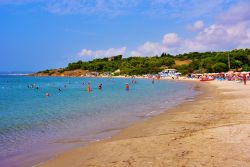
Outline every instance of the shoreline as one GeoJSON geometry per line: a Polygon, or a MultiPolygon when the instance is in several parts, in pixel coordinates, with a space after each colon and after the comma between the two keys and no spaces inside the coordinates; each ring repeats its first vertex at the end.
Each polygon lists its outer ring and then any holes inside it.
{"type": "MultiPolygon", "coordinates": [[[[116,129],[117,132],[108,137],[98,140],[90,142],[81,146],[64,151],[57,154],[50,159],[48,160],[35,165],[33,166],[42,166],[48,162],[52,160],[52,161],[59,156],[65,153],[70,152],[77,149],[81,148],[83,149],[92,145],[98,144],[104,142],[112,141],[117,139],[118,138],[116,137],[121,138],[119,137],[122,132],[130,128],[131,127],[136,126],[147,121],[156,118],[154,117],[159,117],[163,114],[165,114],[170,111],[173,110],[179,106],[182,106],[190,103],[191,102],[195,101],[201,96],[203,96],[204,92],[206,89],[203,85],[201,89],[200,86],[204,84],[197,82],[199,80],[192,80],[174,79],[176,80],[170,79],[160,79],[162,80],[166,80],[174,82],[191,83],[189,82],[193,83],[193,85],[192,89],[193,89],[198,92],[202,92],[203,93],[199,93],[190,99],[189,98],[183,101],[179,104],[163,111],[155,115],[150,115],[146,116],[145,114],[145,118],[139,120],[127,126],[119,128],[118,130],[116,129]]],[[[139,79],[149,79],[147,78],[136,78],[139,79]]]]}
{"type": "MultiPolygon", "coordinates": [[[[118,129],[114,128],[116,129],[111,128],[106,131],[99,131],[93,134],[97,137],[92,139],[94,140],[83,140],[79,138],[75,137],[73,140],[69,140],[70,137],[66,135],[65,138],[61,138],[60,140],[56,140],[55,142],[52,141],[51,143],[56,143],[57,146],[53,149],[53,147],[49,146],[47,150],[44,146],[44,150],[37,149],[37,151],[31,152],[33,153],[29,152],[12,157],[4,159],[3,164],[8,164],[9,161],[13,161],[13,166],[29,166],[42,162],[49,160],[59,153],[62,153],[73,149],[76,148],[85,146],[96,141],[105,140],[103,139],[109,138],[121,130],[135,123],[141,122],[147,119],[149,119],[160,113],[165,111],[167,106],[167,108],[172,108],[181,103],[184,101],[192,100],[194,96],[193,97],[193,94],[191,98],[185,97],[187,98],[182,98],[182,100],[173,106],[168,104],[164,107],[157,106],[155,106],[156,108],[152,108],[152,111],[148,112],[147,111],[149,110],[139,110],[143,112],[140,114],[135,114],[135,116],[137,120],[129,123],[125,125],[122,124],[118,129]],[[154,111],[158,107],[159,107],[159,111],[154,111]],[[61,148],[58,147],[63,147],[61,148]]],[[[193,91],[194,86],[193,84],[189,84],[184,82],[180,80],[171,80],[172,84],[178,84],[177,82],[184,86],[184,84],[189,85],[188,87],[187,85],[187,90],[193,91]]],[[[43,148],[38,145],[33,145],[38,148],[40,148],[39,147],[43,149],[43,148]]],[[[164,102],[167,99],[163,98],[162,98],[164,102]]],[[[162,104],[158,101],[157,102],[158,104],[162,104]]],[[[153,98],[157,100],[157,97],[153,98]]],[[[166,81],[162,80],[164,84],[164,82],[166,81]]],[[[127,109],[124,110],[127,112],[127,109]]],[[[76,134],[80,134],[82,133],[78,133],[76,134]]],[[[153,104],[152,102],[151,105],[153,104]]],[[[135,107],[131,108],[132,109],[135,107]]]]}
{"type": "Polygon", "coordinates": [[[150,119],[137,123],[126,128],[110,139],[94,143],[82,148],[77,148],[58,155],[53,159],[39,165],[40,167],[69,166],[96,166],[103,167],[108,166],[112,167],[125,166],[250,166],[250,161],[248,156],[250,152],[250,113],[248,105],[250,101],[250,95],[246,95],[246,90],[250,91],[250,86],[226,81],[219,82],[213,81],[214,82],[205,83],[204,87],[206,92],[199,96],[196,101],[187,102],[150,119]]]}

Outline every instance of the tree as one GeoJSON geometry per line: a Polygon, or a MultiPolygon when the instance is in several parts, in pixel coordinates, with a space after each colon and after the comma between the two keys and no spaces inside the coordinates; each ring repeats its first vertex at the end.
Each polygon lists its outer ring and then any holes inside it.
{"type": "Polygon", "coordinates": [[[201,68],[208,70],[206,71],[209,72],[214,72],[213,65],[214,67],[215,62],[213,58],[212,57],[208,57],[206,58],[201,60],[200,67],[201,68]]]}
{"type": "Polygon", "coordinates": [[[243,63],[239,60],[235,60],[233,63],[236,69],[237,72],[239,67],[240,68],[243,63]]]}
{"type": "Polygon", "coordinates": [[[250,66],[247,64],[246,64],[242,66],[242,71],[250,71],[250,66]]]}
{"type": "Polygon", "coordinates": [[[190,73],[190,70],[189,65],[185,64],[184,65],[178,66],[177,65],[177,69],[180,73],[184,74],[186,74],[190,73]]]}
{"type": "Polygon", "coordinates": [[[114,56],[113,59],[114,61],[121,60],[122,60],[122,55],[117,55],[119,56],[114,56]]]}
{"type": "Polygon", "coordinates": [[[218,62],[213,66],[214,72],[224,72],[228,71],[228,68],[226,64],[221,62],[218,62]]]}
{"type": "Polygon", "coordinates": [[[160,62],[161,60],[161,65],[170,66],[175,64],[175,62],[173,58],[168,57],[164,57],[162,58],[161,56],[160,62]]]}

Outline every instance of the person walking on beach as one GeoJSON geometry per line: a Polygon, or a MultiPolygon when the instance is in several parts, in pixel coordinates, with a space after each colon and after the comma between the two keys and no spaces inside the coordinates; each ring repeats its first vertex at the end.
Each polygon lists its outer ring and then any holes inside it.
{"type": "Polygon", "coordinates": [[[243,74],[242,80],[243,78],[244,85],[246,85],[246,81],[247,79],[246,74],[243,74]]]}

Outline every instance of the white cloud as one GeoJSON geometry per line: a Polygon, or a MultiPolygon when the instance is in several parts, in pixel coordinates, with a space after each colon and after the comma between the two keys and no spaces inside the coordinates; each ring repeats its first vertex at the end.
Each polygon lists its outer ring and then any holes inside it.
{"type": "MultiPolygon", "coordinates": [[[[132,52],[138,55],[145,55],[143,56],[160,54],[164,52],[170,53],[175,55],[180,53],[191,52],[216,51],[233,49],[238,48],[250,48],[250,22],[243,22],[245,23],[240,23],[233,25],[228,26],[222,25],[214,24],[205,28],[200,32],[192,38],[178,38],[178,42],[172,43],[167,43],[163,39],[162,43],[157,43],[147,42],[138,47],[138,48],[132,52]]],[[[170,34],[166,34],[163,38],[164,38],[170,34]]],[[[173,40],[168,40],[171,41],[173,40]]]]}
{"type": "Polygon", "coordinates": [[[227,50],[237,48],[250,48],[250,22],[241,22],[232,25],[214,24],[207,27],[200,32],[194,37],[190,39],[186,39],[182,42],[181,46],[183,47],[183,51],[187,52],[190,51],[210,51],[223,50],[227,50]]]}
{"type": "MultiPolygon", "coordinates": [[[[177,54],[188,52],[218,51],[224,50],[228,50],[238,48],[250,48],[250,21],[245,22],[241,22],[229,25],[217,24],[213,24],[205,28],[198,33],[192,38],[184,38],[178,37],[178,34],[174,33],[168,33],[163,36],[163,40],[160,42],[152,42],[148,41],[139,46],[134,50],[130,51],[129,56],[152,56],[159,55],[164,52],[176,55],[177,54]]],[[[126,52],[126,47],[120,48],[113,48],[106,50],[99,50],[95,51],[83,49],[78,55],[85,56],[91,56],[95,58],[100,57],[106,57],[114,55],[123,54],[123,56],[126,52]]]]}
{"type": "Polygon", "coordinates": [[[47,8],[49,12],[57,14],[85,14],[89,15],[93,14],[110,15],[114,16],[123,14],[124,13],[129,9],[136,6],[137,5],[139,1],[137,0],[86,0],[52,0],[47,4],[47,8]]]}
{"type": "Polygon", "coordinates": [[[80,56],[91,56],[93,52],[92,50],[84,49],[83,49],[77,54],[80,56]]]}
{"type": "Polygon", "coordinates": [[[40,5],[35,6],[42,10],[46,9],[48,12],[56,14],[76,14],[110,16],[115,16],[119,15],[135,13],[141,15],[147,14],[153,16],[169,18],[170,17],[175,17],[196,18],[200,16],[209,15],[214,15],[220,11],[223,11],[223,7],[229,3],[237,1],[238,0],[188,0],[190,1],[182,0],[120,0],[0,0],[0,5],[5,4],[21,4],[36,3],[40,5]]]}
{"type": "Polygon", "coordinates": [[[167,33],[169,34],[165,34],[163,38],[162,43],[168,45],[173,45],[177,43],[179,41],[178,36],[176,33],[167,33]]]}
{"type": "Polygon", "coordinates": [[[244,3],[244,1],[236,5],[234,5],[226,12],[220,15],[219,20],[219,22],[226,24],[232,24],[236,22],[246,21],[250,20],[250,3],[246,1],[244,3]]]}
{"type": "MultiPolygon", "coordinates": [[[[219,18],[217,23],[204,27],[204,23],[200,20],[196,22],[192,25],[192,30],[199,31],[192,37],[188,38],[184,38],[180,37],[175,33],[168,33],[164,35],[161,43],[154,43],[148,42],[138,47],[134,52],[142,55],[149,52],[158,54],[163,51],[173,54],[177,54],[186,52],[203,51],[211,51],[226,50],[238,48],[250,48],[250,17],[249,13],[250,3],[240,3],[237,5],[233,6],[226,12],[222,14],[219,18]]],[[[162,0],[163,4],[164,0],[162,0]]]]}
{"type": "Polygon", "coordinates": [[[159,17],[164,17],[183,18],[187,19],[192,18],[192,19],[196,18],[200,18],[202,16],[214,16],[225,9],[222,7],[224,7],[228,5],[228,4],[235,3],[238,1],[236,0],[188,0],[151,0],[151,6],[147,13],[152,16],[159,17]]]}
{"type": "Polygon", "coordinates": [[[95,50],[82,49],[78,54],[78,56],[83,57],[99,58],[103,57],[107,57],[119,55],[124,55],[126,51],[126,47],[122,47],[120,48],[110,48],[106,50],[97,50],[93,51],[95,50]]]}
{"type": "Polygon", "coordinates": [[[141,1],[142,0],[0,0],[0,5],[18,5],[34,3],[35,4],[40,4],[35,7],[37,7],[47,11],[51,13],[63,15],[64,14],[74,14],[95,15],[102,15],[115,16],[120,15],[126,13],[130,9],[139,5],[141,1]]]}
{"type": "MultiPolygon", "coordinates": [[[[199,32],[192,41],[204,47],[201,50],[205,51],[210,50],[225,50],[237,48],[250,48],[250,14],[249,16],[250,8],[250,3],[240,3],[238,4],[233,6],[227,11],[221,15],[220,15],[216,24],[213,24],[205,28],[200,32],[199,32]]],[[[189,48],[192,49],[196,49],[194,48],[189,48]]]]}
{"type": "MultiPolygon", "coordinates": [[[[241,3],[232,7],[226,12],[221,15],[216,23],[210,25],[205,27],[203,21],[199,20],[195,22],[192,26],[193,30],[196,30],[194,36],[186,38],[180,36],[176,33],[167,33],[163,36],[161,41],[157,42],[148,41],[138,46],[133,50],[127,51],[126,47],[118,48],[113,48],[106,50],[100,50],[95,51],[83,49],[78,55],[84,56],[101,57],[129,53],[128,57],[129,56],[149,56],[160,55],[163,51],[175,55],[180,53],[191,52],[215,51],[228,50],[238,48],[250,48],[250,21],[249,14],[246,10],[246,3],[241,3]],[[236,15],[239,17],[228,17],[231,15],[236,15]],[[220,18],[224,15],[224,19],[220,18]]],[[[248,3],[248,8],[250,5],[250,3],[248,3]]]]}
{"type": "Polygon", "coordinates": [[[131,55],[134,56],[153,56],[158,55],[164,52],[167,52],[167,47],[165,46],[161,43],[149,42],[145,42],[145,43],[139,46],[138,46],[137,50],[131,52],[131,55]]]}
{"type": "Polygon", "coordinates": [[[186,28],[188,28],[188,30],[193,31],[199,31],[203,29],[204,27],[204,22],[201,20],[196,21],[193,25],[190,25],[186,28]]]}

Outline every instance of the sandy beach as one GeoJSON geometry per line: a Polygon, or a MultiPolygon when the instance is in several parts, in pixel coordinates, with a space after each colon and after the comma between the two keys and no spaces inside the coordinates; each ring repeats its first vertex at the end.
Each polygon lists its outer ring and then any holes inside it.
{"type": "Polygon", "coordinates": [[[224,81],[203,82],[205,83],[197,82],[196,88],[204,91],[204,93],[196,98],[196,100],[187,102],[159,115],[142,122],[137,123],[123,130],[110,139],[90,144],[88,146],[75,149],[69,151],[58,155],[53,159],[39,165],[41,167],[83,167],[87,166],[96,167],[126,167],[130,166],[143,167],[158,167],[175,166],[179,167],[208,166],[242,166],[250,166],[250,112],[249,108],[250,100],[250,85],[244,85],[240,83],[224,81]]]}

